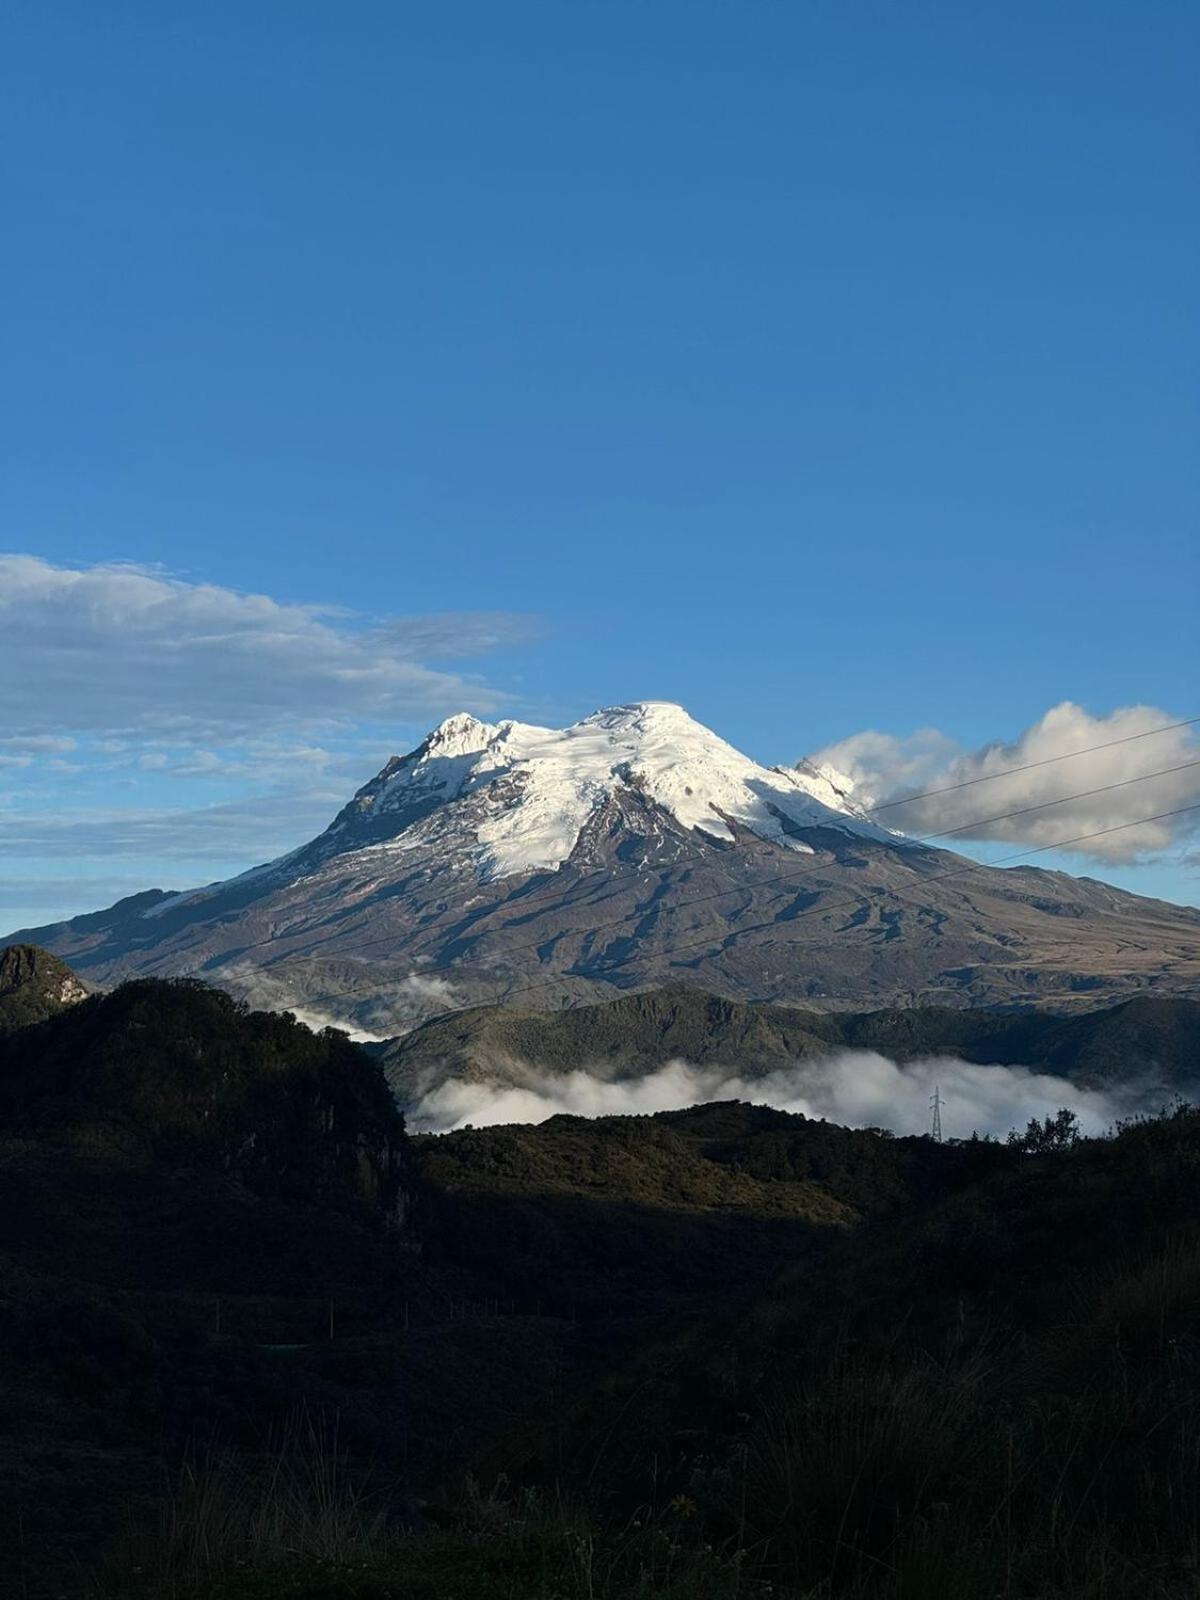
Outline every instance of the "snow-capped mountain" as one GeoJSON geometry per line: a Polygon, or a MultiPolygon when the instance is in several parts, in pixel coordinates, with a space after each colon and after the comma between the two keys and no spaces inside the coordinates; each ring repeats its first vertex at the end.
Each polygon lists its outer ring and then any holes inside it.
{"type": "MultiPolygon", "coordinates": [[[[698,830],[710,839],[733,844],[736,827],[791,850],[810,851],[796,830],[832,826],[877,839],[884,837],[825,775],[812,768],[764,768],[751,761],[672,703],[648,702],[602,710],[565,729],[557,730],[508,721],[492,726],[463,713],[446,719],[410,755],[393,759],[348,805],[317,844],[328,855],[365,847],[413,851],[437,828],[434,811],[453,802],[469,802],[455,815],[475,836],[466,847],[480,875],[491,880],[558,868],[572,856],[589,825],[623,790],[651,803],[686,831],[698,830]]],[[[290,871],[307,853],[286,859],[290,871]]]]}
{"type": "Polygon", "coordinates": [[[967,862],[881,829],[856,807],[840,774],[811,767],[760,767],[671,703],[645,702],[602,710],[563,730],[453,715],[408,754],[392,758],[314,841],[240,877],[184,894],[148,893],[86,918],[25,933],[101,983],[137,972],[200,972],[269,1004],[292,1005],[385,1033],[422,1014],[464,1001],[500,998],[553,1006],[680,979],[737,997],[856,1007],[929,999],[965,1003],[1088,997],[1092,1004],[1145,987],[1180,993],[1196,983],[1200,914],[1059,874],[1028,869],[959,871],[967,862]]]}
{"type": "MultiPolygon", "coordinates": [[[[487,882],[555,870],[587,853],[585,841],[607,810],[627,799],[641,809],[652,832],[655,810],[663,823],[726,845],[734,844],[739,830],[793,852],[813,853],[801,830],[833,827],[874,840],[905,841],[872,825],[824,773],[803,763],[796,767],[760,767],[671,702],[647,702],[603,709],[560,731],[509,720],[493,726],[463,712],[447,718],[408,755],[392,758],[335,818],[328,829],[309,844],[231,881],[243,888],[308,877],[333,859],[360,855],[363,868],[391,878],[402,867],[401,856],[416,857],[429,846],[487,882]]],[[[221,885],[167,898],[144,914],[155,919],[186,904],[198,904],[232,886],[221,885]]]]}

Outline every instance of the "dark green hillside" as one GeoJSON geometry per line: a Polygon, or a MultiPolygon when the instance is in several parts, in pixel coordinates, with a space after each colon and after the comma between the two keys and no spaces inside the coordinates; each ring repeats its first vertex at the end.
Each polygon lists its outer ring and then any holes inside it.
{"type": "MultiPolygon", "coordinates": [[[[660,1114],[407,1137],[377,1065],[338,1033],[313,1034],[289,1018],[255,1013],[196,984],[138,981],[0,1039],[0,1589],[28,1600],[330,1600],[1193,1600],[1200,1577],[1200,1113],[1189,1109],[1089,1142],[1055,1119],[1012,1142],[939,1143],[835,1126],[733,1101],[660,1114]]],[[[1184,1062],[1193,1046],[1181,1011],[1137,1002],[1087,1019],[977,1018],[994,1048],[1057,1050],[1100,1075],[1134,1055],[1184,1062]]],[[[772,1049],[794,1024],[677,994],[641,1001],[652,1049],[737,1028],[746,1048],[772,1049]]],[[[919,1054],[941,1013],[835,1019],[845,1042],[919,1054]]]]}
{"type": "Polygon", "coordinates": [[[873,1049],[902,1061],[929,1054],[948,1053],[976,1063],[1020,1064],[1062,1076],[1089,1087],[1148,1080],[1167,1088],[1190,1090],[1200,1079],[1200,1002],[1184,999],[1160,999],[1147,996],[1134,998],[1097,1011],[1068,1016],[1039,1012],[996,1012],[924,1008],[837,1017],[839,1035],[847,1047],[873,1049]]]}
{"type": "Polygon", "coordinates": [[[786,1268],[753,1309],[692,1332],[575,1421],[579,1465],[618,1499],[654,1481],[664,1503],[684,1500],[716,1549],[724,1537],[760,1552],[760,1570],[784,1594],[988,1600],[993,1596],[1179,1597],[1196,1593],[1200,1510],[1195,1469],[1200,1443],[1200,1113],[1185,1108],[1173,1116],[1129,1127],[1114,1141],[1086,1141],[1042,1157],[1003,1152],[977,1180],[839,1236],[820,1261],[786,1268]],[[594,1457],[616,1411],[625,1418],[618,1458],[594,1457]]]}
{"type": "Polygon", "coordinates": [[[503,1006],[477,1008],[433,1019],[406,1036],[374,1049],[401,1104],[412,1104],[426,1088],[446,1077],[502,1083],[519,1082],[526,1067],[555,1074],[588,1067],[615,1076],[637,1076],[678,1058],[698,1065],[717,1064],[751,1077],[840,1049],[872,1049],[901,1061],[946,1052],[977,1063],[1018,1064],[1063,1075],[1090,1086],[1135,1080],[1188,1091],[1200,1080],[1200,1001],[1138,997],[1109,1008],[1080,1015],[922,1007],[861,1013],[816,1012],[781,1006],[742,1004],[678,986],[566,1011],[540,1011],[503,1006]]]}
{"type": "MultiPolygon", "coordinates": [[[[466,1454],[492,1492],[471,1491],[410,1533],[381,1531],[367,1508],[342,1507],[352,1528],[331,1559],[318,1553],[319,1527],[291,1507],[287,1548],[248,1545],[234,1518],[227,1557],[209,1554],[181,1593],[247,1600],[280,1594],[386,1600],[461,1594],[467,1600],[633,1600],[652,1595],[807,1600],[1182,1600],[1195,1594],[1200,1513],[1195,1470],[1200,1448],[1200,1116],[1190,1110],[1126,1129],[1116,1140],[1070,1143],[1037,1155],[1020,1145],[933,1146],[727,1104],[656,1117],[490,1130],[416,1142],[434,1209],[470,1219],[459,1238],[429,1239],[427,1249],[461,1248],[501,1282],[542,1289],[544,1308],[480,1314],[473,1346],[453,1341],[445,1419],[482,1404],[481,1381],[500,1399],[489,1436],[466,1454]],[[708,1236],[709,1293],[635,1248],[618,1274],[617,1229],[657,1219],[656,1250],[675,1230],[682,1254],[696,1247],[693,1225],[712,1215],[726,1224],[723,1259],[708,1236]],[[494,1350],[509,1329],[525,1344],[555,1326],[542,1383],[496,1366],[494,1350]],[[735,1219],[767,1225],[784,1219],[773,1270],[755,1288],[735,1219]],[[570,1324],[551,1306],[573,1252],[603,1288],[570,1324]],[[832,1225],[808,1210],[814,1190],[845,1208],[832,1225]],[[639,1285],[656,1291],[659,1315],[633,1319],[639,1285]],[[517,1210],[535,1231],[540,1250],[504,1220],[517,1210]]],[[[153,1571],[180,1573],[179,1557],[151,1539],[153,1571]]],[[[197,1512],[185,1495],[172,1504],[185,1529],[197,1512]]]]}
{"type": "Polygon", "coordinates": [[[1200,1002],[1139,997],[1103,1011],[1062,1020],[1059,1030],[1048,1031],[1035,1059],[1037,1063],[1087,1084],[1116,1084],[1141,1071],[1190,1094],[1200,1082],[1200,1002]]]}
{"type": "Polygon", "coordinates": [[[56,1136],[74,1143],[149,1158],[214,1164],[258,1192],[390,1210],[401,1201],[403,1127],[382,1080],[341,1033],[314,1034],[287,1016],[252,1011],[225,995],[187,980],[141,980],[83,1002],[37,1026],[0,1039],[0,1128],[11,1134],[56,1136]]]}
{"type": "Polygon", "coordinates": [[[647,1117],[555,1117],[540,1125],[497,1127],[413,1139],[414,1152],[430,1195],[425,1219],[430,1246],[495,1287],[570,1315],[605,1316],[632,1310],[668,1310],[681,1295],[727,1304],[759,1287],[788,1262],[810,1259],[848,1228],[929,1194],[947,1192],[1009,1157],[995,1145],[936,1146],[923,1139],[893,1139],[879,1132],[861,1132],[732,1101],[647,1117]]]}
{"type": "Polygon", "coordinates": [[[479,1007],[432,1019],[408,1035],[378,1049],[390,1081],[402,1103],[432,1077],[449,1076],[495,1080],[513,1060],[558,1073],[591,1066],[637,1075],[678,1057],[696,1063],[737,1061],[749,1072],[766,1072],[792,1059],[819,1054],[840,1041],[836,1017],[778,1006],[749,1006],[684,987],[673,987],[561,1012],[504,1006],[479,1007]]]}
{"type": "MultiPolygon", "coordinates": [[[[426,1171],[455,1206],[470,1202],[478,1258],[520,1262],[511,1231],[489,1225],[515,1205],[566,1240],[544,1258],[553,1279],[573,1252],[593,1249],[612,1195],[639,1181],[647,1218],[669,1203],[681,1240],[706,1209],[791,1212],[794,1223],[771,1286],[755,1294],[728,1254],[724,1293],[620,1358],[604,1384],[529,1438],[508,1473],[592,1497],[603,1530],[658,1523],[679,1549],[742,1550],[741,1581],[769,1584],[772,1595],[935,1600],[991,1600],[997,1596],[1182,1600],[1196,1593],[1200,1528],[1200,1113],[1187,1108],[1095,1142],[1034,1138],[1023,1144],[937,1146],[815,1124],[760,1108],[731,1105],[598,1124],[560,1117],[538,1129],[490,1129],[416,1142],[426,1171]],[[809,1183],[853,1211],[855,1220],[801,1229],[809,1183]]],[[[725,1594],[718,1567],[692,1573],[700,1594],[725,1594]]]]}
{"type": "MultiPolygon", "coordinates": [[[[404,1219],[414,1182],[403,1126],[379,1073],[340,1034],[315,1035],[287,1017],[257,1014],[198,984],[143,981],[78,1004],[0,1039],[0,1474],[0,1554],[12,1554],[18,1528],[64,1558],[90,1547],[131,1495],[150,1493],[172,1453],[203,1437],[259,1439],[303,1402],[324,1409],[338,1404],[339,1385],[314,1371],[285,1372],[260,1344],[311,1340],[329,1327],[329,1303],[346,1334],[376,1331],[409,1286],[412,1238],[404,1219]]],[[[348,1428],[379,1436],[372,1412],[344,1403],[348,1428]]]]}

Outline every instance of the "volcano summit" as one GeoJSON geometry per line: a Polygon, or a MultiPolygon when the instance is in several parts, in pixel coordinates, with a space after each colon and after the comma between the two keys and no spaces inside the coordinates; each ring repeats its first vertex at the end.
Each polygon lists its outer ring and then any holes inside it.
{"type": "Polygon", "coordinates": [[[1142,898],[1097,882],[1029,867],[987,868],[879,827],[857,806],[837,774],[808,765],[760,767],[670,703],[647,702],[601,710],[562,731],[453,715],[407,755],[391,759],[314,841],[238,877],[179,895],[150,890],[103,911],[12,936],[47,948],[101,986],[135,974],[195,973],[268,1004],[291,1006],[374,1032],[393,1033],[428,1012],[493,999],[553,1008],[681,980],[732,997],[839,1009],[911,1004],[1096,1006],[1139,992],[1193,993],[1200,978],[1200,912],[1142,898]]]}

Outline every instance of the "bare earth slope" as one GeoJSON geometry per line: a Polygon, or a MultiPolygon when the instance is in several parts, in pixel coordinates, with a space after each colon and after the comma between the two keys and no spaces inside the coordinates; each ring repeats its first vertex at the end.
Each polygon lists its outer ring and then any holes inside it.
{"type": "Polygon", "coordinates": [[[306,1006],[380,1035],[394,1034],[434,1009],[497,1000],[550,1009],[681,982],[729,997],[837,1010],[922,1004],[1090,1009],[1138,994],[1200,994],[1200,911],[1142,898],[1091,880],[1033,868],[987,869],[875,827],[828,778],[814,771],[756,766],[673,705],[615,707],[560,731],[451,718],[408,756],[393,759],[313,843],[255,871],[186,895],[146,893],[103,912],[11,936],[44,946],[101,986],[131,975],[197,973],[267,1004],[306,1006]]]}

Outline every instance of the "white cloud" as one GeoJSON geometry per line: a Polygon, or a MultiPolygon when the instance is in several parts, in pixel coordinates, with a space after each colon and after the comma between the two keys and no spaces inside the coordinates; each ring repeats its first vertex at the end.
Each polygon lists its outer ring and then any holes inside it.
{"type": "Polygon", "coordinates": [[[7,914],[11,907],[41,913],[40,920],[58,920],[109,905],[145,889],[147,885],[144,876],[90,876],[65,879],[53,876],[35,877],[13,876],[6,873],[0,879],[0,907],[6,912],[5,927],[13,920],[7,914]]]}
{"type": "Polygon", "coordinates": [[[335,997],[310,996],[302,962],[292,971],[286,967],[264,968],[245,961],[224,965],[210,972],[209,981],[226,988],[259,1009],[291,1012],[297,1019],[315,1031],[325,1027],[338,1027],[359,1042],[377,1042],[409,1031],[428,1018],[454,1007],[460,1000],[458,989],[445,979],[413,973],[398,981],[388,999],[356,1000],[352,991],[335,997]]]}
{"type": "Polygon", "coordinates": [[[527,636],[529,620],[504,613],[363,619],[340,610],[290,603],[115,563],[82,569],[60,567],[30,555],[0,555],[0,737],[23,741],[22,754],[77,734],[171,733],[216,743],[253,733],[356,720],[398,722],[464,708],[487,712],[500,704],[496,692],[472,678],[426,663],[460,660],[527,636]]]}
{"type": "Polygon", "coordinates": [[[1111,863],[1130,861],[1192,835],[1200,813],[1127,828],[1141,818],[1200,803],[1200,767],[1148,777],[1200,758],[1200,745],[1192,728],[1173,728],[1150,737],[1133,737],[1168,727],[1179,718],[1152,706],[1132,706],[1095,717],[1068,700],[1050,709],[1015,740],[966,751],[935,730],[925,729],[904,738],[867,730],[827,747],[808,759],[834,766],[854,780],[854,798],[873,808],[920,790],[967,783],[971,786],[924,797],[880,811],[878,820],[913,836],[956,830],[955,839],[1002,840],[1036,847],[1118,826],[1125,830],[1081,844],[1075,852],[1111,863]],[[981,782],[971,782],[1012,768],[1029,769],[981,782]]]}
{"type": "Polygon", "coordinates": [[[441,977],[413,972],[399,982],[388,999],[376,999],[359,1008],[358,1015],[364,1025],[374,1030],[379,1037],[394,1037],[409,1031],[428,1018],[459,1007],[463,1003],[461,993],[453,983],[441,977]]]}
{"type": "MultiPolygon", "coordinates": [[[[215,864],[232,863],[254,864],[272,858],[301,843],[325,827],[346,796],[337,790],[311,789],[301,794],[251,795],[237,801],[201,807],[118,807],[108,806],[23,809],[12,806],[0,807],[0,861],[16,862],[41,857],[57,862],[86,859],[182,863],[205,882],[215,864]]],[[[145,887],[152,887],[155,867],[148,867],[145,887]]]]}
{"type": "Polygon", "coordinates": [[[942,1056],[901,1065],[874,1052],[853,1051],[814,1061],[798,1062],[755,1080],[724,1067],[697,1067],[679,1059],[639,1078],[616,1079],[582,1069],[556,1075],[507,1062],[508,1084],[487,1084],[451,1078],[430,1089],[405,1114],[413,1131],[443,1132],[469,1124],[537,1123],[559,1113],[582,1116],[643,1115],[721,1100],[739,1100],[852,1126],[885,1126],[903,1135],[928,1132],[930,1097],[937,1086],[944,1102],[943,1125],[946,1137],[968,1137],[973,1133],[1002,1135],[1066,1106],[1075,1111],[1085,1134],[1102,1133],[1120,1117],[1159,1107],[1164,1095],[1147,1084],[1109,1093],[1081,1088],[1060,1077],[1017,1066],[977,1065],[942,1056]]]}
{"type": "Polygon", "coordinates": [[[38,755],[54,755],[68,753],[77,747],[77,741],[71,738],[51,735],[26,735],[24,736],[0,738],[0,748],[13,751],[38,755]]]}

